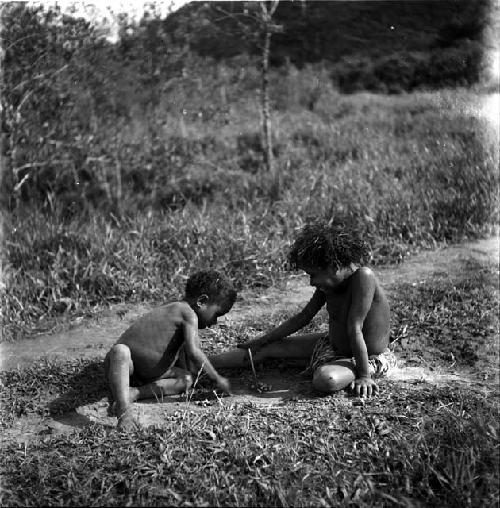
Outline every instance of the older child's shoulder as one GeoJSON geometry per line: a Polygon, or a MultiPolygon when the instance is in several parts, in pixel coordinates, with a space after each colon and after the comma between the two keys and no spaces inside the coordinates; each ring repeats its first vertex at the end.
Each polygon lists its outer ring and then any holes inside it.
{"type": "Polygon", "coordinates": [[[368,267],[364,266],[357,269],[352,278],[352,290],[357,293],[363,295],[373,294],[374,302],[383,302],[387,305],[387,298],[378,278],[373,270],[368,267]]]}
{"type": "Polygon", "coordinates": [[[355,270],[353,274],[353,279],[361,281],[365,280],[366,281],[370,280],[375,281],[378,279],[372,269],[367,266],[362,266],[355,270]]]}
{"type": "Polygon", "coordinates": [[[379,281],[374,271],[370,268],[366,266],[362,266],[355,271],[351,277],[351,285],[353,288],[356,287],[362,289],[367,289],[371,287],[376,290],[380,288],[379,281]]]}

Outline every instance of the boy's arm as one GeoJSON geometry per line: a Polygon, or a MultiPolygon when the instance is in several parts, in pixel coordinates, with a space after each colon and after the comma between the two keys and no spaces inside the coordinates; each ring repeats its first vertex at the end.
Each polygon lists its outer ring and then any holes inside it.
{"type": "Polygon", "coordinates": [[[358,396],[370,396],[378,391],[378,386],[371,378],[369,367],[368,352],[362,330],[364,321],[371,307],[376,289],[376,282],[374,274],[367,268],[360,268],[353,277],[352,296],[347,322],[347,332],[350,342],[353,355],[356,361],[356,380],[353,382],[352,387],[358,396]]]}
{"type": "Polygon", "coordinates": [[[308,303],[302,310],[275,328],[255,339],[238,345],[239,348],[249,349],[250,347],[254,352],[266,344],[279,340],[292,334],[308,324],[326,302],[325,296],[323,292],[317,289],[308,303]]]}
{"type": "Polygon", "coordinates": [[[189,359],[194,362],[198,369],[203,369],[210,379],[215,382],[218,387],[226,393],[230,393],[230,385],[228,380],[224,377],[218,374],[201,348],[198,333],[198,329],[197,316],[186,313],[183,324],[184,330],[184,345],[186,354],[189,359]]]}

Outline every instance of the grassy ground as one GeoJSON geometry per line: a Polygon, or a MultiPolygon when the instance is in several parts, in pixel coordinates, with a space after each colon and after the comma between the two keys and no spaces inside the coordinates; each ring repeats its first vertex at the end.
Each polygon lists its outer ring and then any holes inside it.
{"type": "Polygon", "coordinates": [[[376,401],[358,405],[333,397],[293,403],[288,407],[271,410],[253,407],[230,407],[205,415],[182,414],[168,419],[163,428],[152,428],[133,434],[122,435],[94,426],[68,436],[53,438],[48,436],[37,444],[12,445],[4,449],[2,505],[174,505],[195,506],[234,505],[238,506],[385,505],[414,504],[448,506],[493,506],[498,500],[498,434],[497,413],[490,400],[473,392],[431,387],[424,389],[388,385],[376,401]]]}
{"type": "MultiPolygon", "coordinates": [[[[249,506],[493,506],[499,502],[498,377],[497,309],[498,267],[471,261],[464,263],[458,272],[434,273],[422,283],[398,283],[390,292],[394,318],[395,350],[405,366],[423,365],[429,371],[457,373],[463,382],[434,384],[419,380],[386,380],[379,397],[365,402],[342,394],[320,398],[309,389],[281,407],[264,407],[253,404],[231,404],[224,400],[200,413],[187,404],[178,412],[166,416],[164,424],[123,435],[99,425],[92,425],[67,435],[41,435],[35,440],[5,443],[0,466],[2,482],[1,505],[108,505],[249,506]]],[[[2,426],[7,427],[23,415],[65,413],[77,406],[100,399],[106,391],[100,361],[91,360],[39,364],[27,369],[2,373],[2,426]]],[[[254,319],[231,330],[213,330],[217,349],[227,347],[251,327],[269,326],[254,319]]],[[[321,317],[311,329],[322,327],[321,317]]]]}
{"type": "MultiPolygon", "coordinates": [[[[119,207],[110,211],[104,198],[91,209],[88,196],[61,193],[44,211],[30,203],[5,220],[4,287],[0,287],[3,336],[0,340],[14,340],[51,328],[55,322],[88,315],[113,303],[146,301],[159,303],[178,295],[190,271],[210,267],[226,271],[241,288],[270,286],[284,273],[286,252],[296,230],[312,219],[336,218],[359,227],[371,244],[375,264],[400,262],[410,251],[487,235],[498,208],[498,150],[485,122],[470,111],[480,106],[480,95],[464,90],[389,96],[362,93],[349,96],[338,94],[321,72],[312,70],[275,77],[274,143],[280,179],[263,171],[259,134],[260,122],[258,102],[252,89],[233,94],[228,124],[217,117],[204,120],[193,114],[179,117],[169,113],[169,123],[158,127],[161,114],[142,117],[140,113],[120,131],[120,145],[114,148],[123,154],[124,193],[119,207]],[[312,111],[305,104],[311,79],[322,89],[312,111]],[[145,181],[139,190],[132,185],[133,174],[145,181]]],[[[114,146],[115,137],[104,128],[91,139],[89,159],[114,146]]],[[[178,100],[194,113],[220,94],[193,93],[178,100]]],[[[110,155],[105,168],[112,188],[116,168],[110,155]]],[[[221,76],[206,89],[213,92],[226,85],[221,76]]]]}

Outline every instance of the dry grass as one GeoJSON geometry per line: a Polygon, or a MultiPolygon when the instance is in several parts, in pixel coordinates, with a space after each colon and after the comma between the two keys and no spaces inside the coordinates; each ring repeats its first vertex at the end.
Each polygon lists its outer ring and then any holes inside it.
{"type": "MultiPolygon", "coordinates": [[[[456,352],[454,371],[477,379],[473,384],[436,385],[421,381],[384,381],[380,397],[365,402],[342,393],[322,398],[307,392],[278,407],[228,403],[207,407],[203,413],[186,408],[165,417],[164,425],[124,435],[96,424],[64,436],[46,435],[27,443],[5,443],[0,466],[2,480],[1,505],[58,505],[121,506],[125,505],[230,506],[493,506],[499,501],[498,383],[483,375],[498,368],[493,357],[483,357],[484,349],[493,342],[496,331],[496,268],[471,263],[456,275],[435,274],[422,285],[401,284],[391,291],[395,330],[407,329],[397,343],[399,357],[411,364],[411,359],[424,359],[429,368],[443,371],[451,368],[450,352],[456,352]],[[477,356],[460,355],[466,343],[477,356]]],[[[8,425],[21,416],[34,413],[56,415],[101,398],[105,392],[101,363],[94,360],[39,364],[25,370],[2,373],[2,425],[8,425]]],[[[226,348],[250,327],[261,328],[267,324],[253,321],[204,339],[218,342],[218,348],[226,348]]]]}
{"type": "MultiPolygon", "coordinates": [[[[274,114],[276,161],[282,177],[277,189],[274,177],[262,173],[259,147],[257,105],[248,91],[234,107],[229,125],[219,125],[217,118],[201,120],[195,115],[184,123],[190,128],[181,137],[171,123],[140,145],[129,146],[131,156],[123,161],[124,178],[138,172],[144,180],[142,190],[125,186],[121,209],[110,212],[104,199],[95,210],[84,206],[76,214],[65,207],[65,193],[55,200],[52,211],[28,207],[5,221],[5,259],[4,278],[7,290],[2,292],[4,340],[12,340],[52,326],[55,321],[83,315],[114,302],[164,301],[177,296],[189,271],[209,266],[227,271],[240,287],[272,285],[283,273],[287,249],[296,230],[312,219],[335,217],[358,226],[372,246],[374,264],[398,262],[413,250],[488,234],[498,208],[498,155],[482,121],[468,111],[480,98],[471,92],[453,91],[389,97],[366,94],[343,96],[324,84],[313,112],[303,107],[299,80],[297,92],[274,114]]],[[[143,138],[151,126],[146,118],[138,118],[136,129],[129,136],[143,138]]],[[[94,136],[105,146],[111,133],[103,131],[94,136]]],[[[193,98],[192,108],[201,107],[203,97],[193,98]]],[[[110,179],[116,168],[108,167],[110,179]]]]}
{"type": "Polygon", "coordinates": [[[298,401],[278,409],[264,409],[252,406],[232,406],[199,415],[187,412],[166,418],[164,426],[124,435],[95,426],[67,436],[47,437],[35,444],[8,445],[4,450],[2,464],[3,485],[1,499],[2,505],[136,505],[285,506],[337,505],[382,506],[411,503],[446,506],[486,506],[498,502],[498,421],[490,399],[473,392],[430,386],[404,386],[387,383],[379,399],[365,404],[337,397],[298,401]]]}

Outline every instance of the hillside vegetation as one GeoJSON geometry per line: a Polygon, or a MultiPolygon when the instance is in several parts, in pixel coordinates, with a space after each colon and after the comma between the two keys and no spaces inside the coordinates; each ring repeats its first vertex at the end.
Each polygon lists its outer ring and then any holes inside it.
{"type": "MultiPolygon", "coordinates": [[[[412,250],[486,234],[498,210],[498,152],[485,124],[468,110],[481,98],[476,89],[430,91],[439,84],[431,81],[413,94],[342,93],[334,66],[346,64],[341,56],[329,62],[283,55],[277,44],[275,66],[271,73],[274,149],[279,179],[263,172],[259,105],[260,71],[252,48],[227,56],[196,52],[196,39],[185,45],[190,19],[184,10],[168,22],[177,24],[165,32],[168,23],[150,18],[131,28],[124,21],[121,44],[110,45],[85,21],[12,3],[3,9],[2,37],[10,43],[4,46],[2,100],[4,244],[3,341],[52,327],[55,319],[73,317],[114,302],[161,301],[178,294],[189,271],[210,266],[228,272],[240,286],[269,286],[285,269],[286,249],[296,229],[314,218],[333,218],[354,224],[366,234],[373,247],[373,263],[397,262],[412,250]]],[[[427,38],[411,50],[441,53],[437,41],[456,18],[446,15],[439,24],[436,15],[427,38]]],[[[448,47],[459,53],[465,48],[483,48],[473,32],[448,47]]],[[[376,56],[361,50],[355,53],[358,63],[370,57],[371,65],[376,65],[376,56]]],[[[479,75],[474,78],[444,84],[472,84],[479,75]]],[[[321,6],[307,3],[308,13],[327,6],[321,6]]],[[[356,9],[369,9],[368,5],[356,3],[356,9]]],[[[394,51],[407,51],[397,44],[394,51]]]]}
{"type": "MultiPolygon", "coordinates": [[[[486,1],[438,0],[405,0],[401,1],[378,1],[334,2],[316,1],[296,2],[286,1],[279,4],[273,20],[283,29],[273,36],[272,63],[278,67],[290,62],[299,67],[312,63],[320,63],[327,68],[334,83],[343,92],[362,90],[396,93],[422,88],[476,84],[485,70],[484,54],[494,43],[492,4],[486,1]]],[[[223,60],[246,53],[259,54],[259,44],[254,39],[242,36],[241,24],[246,21],[247,4],[243,2],[192,2],[158,25],[199,54],[223,60]],[[185,26],[194,23],[197,29],[186,38],[185,26]]]]}

